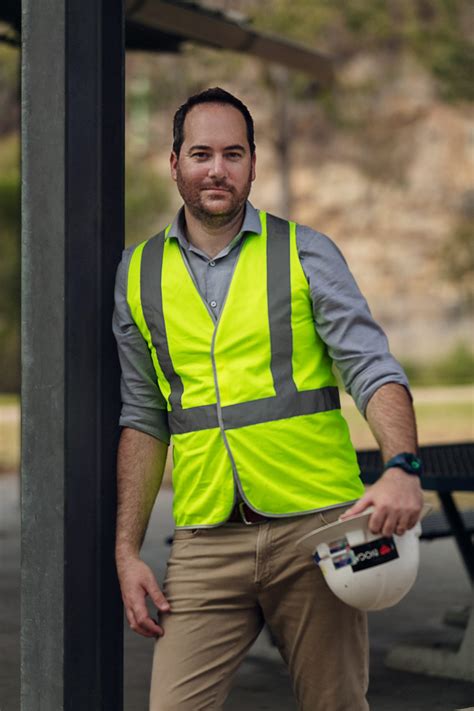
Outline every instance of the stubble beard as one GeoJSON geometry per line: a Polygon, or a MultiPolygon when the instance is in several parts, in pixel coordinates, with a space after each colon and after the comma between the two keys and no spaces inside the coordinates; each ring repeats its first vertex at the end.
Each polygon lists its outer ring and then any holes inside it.
{"type": "Polygon", "coordinates": [[[187,208],[194,217],[205,225],[210,228],[218,228],[230,223],[241,211],[250,193],[252,181],[250,171],[246,185],[237,193],[233,187],[228,187],[224,181],[214,181],[211,187],[220,188],[226,188],[233,199],[223,207],[221,211],[214,212],[207,207],[203,199],[203,190],[202,186],[191,185],[183,177],[181,172],[178,167],[176,181],[179,192],[187,208]]]}

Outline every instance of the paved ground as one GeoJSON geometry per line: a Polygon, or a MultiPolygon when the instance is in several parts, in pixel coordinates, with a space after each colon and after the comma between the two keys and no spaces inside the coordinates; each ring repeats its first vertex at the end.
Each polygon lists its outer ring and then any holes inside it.
{"type": "MultiPolygon", "coordinates": [[[[384,666],[384,656],[392,645],[402,642],[417,641],[457,645],[461,639],[461,630],[442,624],[442,618],[447,608],[469,604],[471,589],[456,548],[451,540],[439,540],[432,543],[422,543],[420,572],[414,588],[398,606],[389,610],[371,614],[371,680],[369,698],[372,711],[454,711],[458,709],[474,709],[474,684],[459,682],[391,670],[384,666]]],[[[0,484],[0,711],[19,711],[19,699],[19,537],[18,484],[15,476],[1,476],[0,484]]],[[[262,633],[236,676],[233,690],[226,705],[226,711],[296,711],[288,676],[278,654],[262,633]]],[[[127,631],[125,635],[125,711],[147,711],[148,677],[153,643],[127,631]]],[[[166,557],[165,537],[171,532],[170,492],[165,490],[160,495],[144,546],[144,556],[161,578],[166,557]]]]}

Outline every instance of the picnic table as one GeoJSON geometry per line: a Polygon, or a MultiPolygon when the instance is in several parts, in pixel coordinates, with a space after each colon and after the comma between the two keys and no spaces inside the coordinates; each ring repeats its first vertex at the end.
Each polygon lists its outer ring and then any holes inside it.
{"type": "MultiPolygon", "coordinates": [[[[422,523],[422,538],[432,539],[448,535],[453,535],[471,582],[474,585],[474,547],[472,536],[474,529],[474,511],[460,511],[453,496],[454,491],[474,491],[474,442],[466,442],[446,445],[421,446],[420,453],[423,463],[423,473],[421,477],[421,483],[424,490],[435,491],[439,497],[442,512],[429,514],[422,523]]],[[[463,639],[457,652],[437,646],[433,647],[419,646],[403,644],[393,648],[385,661],[390,667],[439,676],[474,681],[474,603],[471,607],[463,639]]],[[[365,484],[372,484],[378,479],[383,467],[379,450],[362,450],[357,453],[362,479],[365,484]]]]}

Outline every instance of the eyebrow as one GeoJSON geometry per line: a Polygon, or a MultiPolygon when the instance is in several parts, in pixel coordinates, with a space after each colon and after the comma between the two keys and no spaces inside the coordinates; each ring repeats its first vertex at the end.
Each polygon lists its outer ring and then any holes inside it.
{"type": "MultiPolygon", "coordinates": [[[[234,145],[226,146],[223,151],[235,150],[239,150],[243,152],[246,150],[244,146],[240,144],[236,144],[234,145]]],[[[196,145],[191,146],[188,151],[189,152],[196,150],[211,150],[211,147],[207,145],[196,144],[196,145]]]]}

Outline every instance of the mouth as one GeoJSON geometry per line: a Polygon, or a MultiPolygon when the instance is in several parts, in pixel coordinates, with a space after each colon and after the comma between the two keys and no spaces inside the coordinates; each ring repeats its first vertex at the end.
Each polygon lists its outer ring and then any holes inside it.
{"type": "Polygon", "coordinates": [[[222,192],[230,192],[230,190],[226,188],[218,187],[205,187],[207,188],[203,188],[203,191],[222,192]]]}

